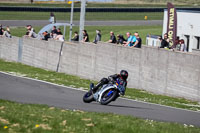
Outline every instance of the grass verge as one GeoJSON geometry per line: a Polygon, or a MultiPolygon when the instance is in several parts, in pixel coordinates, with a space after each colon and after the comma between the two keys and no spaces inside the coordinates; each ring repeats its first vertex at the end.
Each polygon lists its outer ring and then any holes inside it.
{"type": "Polygon", "coordinates": [[[57,109],[53,107],[49,107],[45,105],[23,104],[2,100],[0,100],[0,132],[3,133],[53,133],[96,133],[156,133],[196,133],[200,133],[200,128],[197,128],[192,125],[183,125],[174,123],[170,123],[158,122],[151,120],[145,120],[137,118],[130,116],[125,116],[113,114],[105,113],[96,113],[90,112],[90,113],[78,110],[57,109]]]}
{"type": "MultiPolygon", "coordinates": [[[[10,73],[27,77],[33,78],[50,82],[62,85],[78,88],[88,89],[89,87],[90,82],[96,82],[74,76],[69,75],[62,73],[58,73],[51,71],[44,70],[39,68],[32,67],[18,63],[11,62],[7,62],[3,60],[0,60],[0,71],[6,72],[10,73]]],[[[174,98],[167,96],[153,94],[145,91],[131,88],[127,88],[126,95],[125,97],[136,100],[154,103],[164,105],[180,108],[192,110],[196,111],[200,111],[200,106],[197,102],[193,102],[182,98],[174,98]]]]}
{"type": "MultiPolygon", "coordinates": [[[[125,12],[127,13],[121,12],[87,12],[85,16],[87,21],[96,20],[96,21],[100,20],[104,21],[113,20],[144,20],[144,16],[148,16],[148,20],[162,20],[163,18],[163,12],[125,12]]],[[[1,11],[0,14],[0,20],[48,20],[50,16],[50,12],[23,12],[5,11],[1,11]]],[[[57,20],[66,20],[70,21],[70,12],[57,12],[53,13],[55,14],[57,20]]],[[[76,20],[80,20],[80,13],[78,12],[74,12],[73,19],[76,20]]]]}
{"type": "MultiPolygon", "coordinates": [[[[96,29],[97,29],[101,30],[102,36],[102,41],[106,42],[107,41],[109,40],[110,35],[110,31],[112,31],[116,34],[114,35],[120,34],[124,35],[125,39],[126,37],[126,32],[130,32],[133,33],[137,31],[140,35],[141,39],[142,37],[143,44],[146,44],[146,35],[148,34],[157,35],[161,35],[162,33],[162,26],[85,26],[85,28],[88,32],[90,39],[91,43],[94,39],[96,34],[96,29]]],[[[26,29],[23,27],[19,27],[17,28],[13,28],[12,27],[11,32],[13,36],[21,37],[26,34],[26,29]]],[[[73,28],[73,32],[75,31],[79,31],[79,27],[78,26],[74,26],[73,28]]],[[[66,38],[67,41],[69,38],[69,33],[68,35],[69,29],[67,29],[66,34],[67,34],[65,38],[66,38]]],[[[39,30],[43,27],[34,27],[37,33],[39,30]]]]}

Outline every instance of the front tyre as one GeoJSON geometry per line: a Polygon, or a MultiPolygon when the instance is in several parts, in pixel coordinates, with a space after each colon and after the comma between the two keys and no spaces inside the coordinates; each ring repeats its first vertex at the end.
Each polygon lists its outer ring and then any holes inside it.
{"type": "Polygon", "coordinates": [[[91,92],[90,91],[88,92],[85,94],[84,93],[83,100],[85,103],[89,103],[95,100],[94,99],[94,98],[91,92]]]}
{"type": "Polygon", "coordinates": [[[101,98],[100,102],[102,105],[106,105],[115,99],[116,99],[117,95],[117,91],[112,89],[109,90],[103,93],[102,97],[101,98]]]}

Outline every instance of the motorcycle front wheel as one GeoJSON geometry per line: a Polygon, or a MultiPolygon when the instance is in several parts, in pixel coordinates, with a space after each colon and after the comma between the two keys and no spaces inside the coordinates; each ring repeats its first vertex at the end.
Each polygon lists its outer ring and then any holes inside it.
{"type": "Polygon", "coordinates": [[[111,89],[103,93],[102,97],[101,98],[100,102],[102,105],[106,105],[112,101],[117,97],[117,91],[113,89],[111,89]]]}
{"type": "Polygon", "coordinates": [[[94,99],[94,98],[91,92],[90,91],[88,92],[85,94],[84,93],[83,100],[85,103],[89,103],[95,100],[94,99]]]}

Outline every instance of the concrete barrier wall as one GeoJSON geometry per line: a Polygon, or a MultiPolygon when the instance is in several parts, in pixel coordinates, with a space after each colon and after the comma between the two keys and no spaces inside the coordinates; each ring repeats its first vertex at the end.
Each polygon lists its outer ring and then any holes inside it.
{"type": "Polygon", "coordinates": [[[25,37],[23,38],[22,51],[22,63],[33,66],[45,69],[56,71],[57,69],[58,62],[59,58],[59,54],[61,46],[62,43],[59,41],[50,40],[47,42],[48,41],[43,41],[31,38],[27,38],[25,37]]]}
{"type": "Polygon", "coordinates": [[[0,37],[0,58],[5,59],[9,61],[13,61],[17,62],[18,60],[18,48],[19,38],[15,37],[12,38],[0,37]]]}
{"type": "MultiPolygon", "coordinates": [[[[183,97],[191,100],[200,101],[200,55],[193,53],[186,53],[170,51],[153,47],[143,46],[142,49],[124,47],[105,43],[94,44],[90,43],[72,43],[68,42],[63,44],[59,41],[49,40],[48,42],[27,38],[23,38],[22,57],[22,63],[50,70],[62,72],[69,74],[76,75],[85,78],[95,80],[99,80],[103,77],[107,77],[111,74],[118,73],[121,69],[125,69],[129,72],[128,87],[142,89],[159,94],[163,94],[178,97],[183,97]]],[[[10,39],[6,38],[0,38],[0,58],[17,61],[15,57],[18,50],[17,41],[20,38],[14,38],[10,39]],[[16,54],[11,54],[11,51],[16,54]],[[12,50],[6,50],[11,48],[12,50]]]]}

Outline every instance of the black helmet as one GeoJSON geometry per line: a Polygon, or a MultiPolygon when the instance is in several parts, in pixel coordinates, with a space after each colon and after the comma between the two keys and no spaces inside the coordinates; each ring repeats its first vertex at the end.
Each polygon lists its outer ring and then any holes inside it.
{"type": "Polygon", "coordinates": [[[121,70],[120,73],[120,75],[125,81],[128,77],[128,72],[125,70],[121,70]]]}

